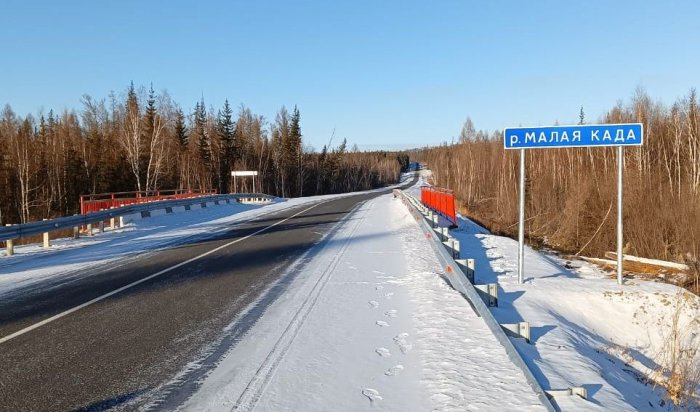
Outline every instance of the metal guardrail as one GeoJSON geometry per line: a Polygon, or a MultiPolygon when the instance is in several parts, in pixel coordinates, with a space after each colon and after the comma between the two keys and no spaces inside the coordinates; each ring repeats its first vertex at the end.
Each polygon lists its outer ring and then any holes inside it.
{"type": "Polygon", "coordinates": [[[112,218],[156,210],[168,207],[179,207],[211,202],[250,199],[254,198],[272,200],[274,196],[257,193],[240,193],[236,194],[216,195],[184,199],[155,201],[148,203],[142,203],[119,207],[97,212],[92,212],[82,215],[77,215],[54,219],[0,227],[0,241],[12,240],[59,230],[64,230],[108,220],[112,218]]]}
{"type": "Polygon", "coordinates": [[[545,408],[549,411],[555,412],[555,410],[545,391],[541,386],[500,325],[483,301],[479,293],[472,284],[457,262],[453,258],[452,254],[447,250],[441,239],[437,237],[432,225],[426,220],[426,216],[420,208],[420,204],[418,200],[400,190],[394,189],[394,195],[400,197],[411,213],[418,218],[418,223],[428,239],[440,262],[445,269],[445,274],[451,286],[461,293],[467,299],[478,316],[482,318],[498,341],[504,348],[511,362],[523,372],[527,382],[538,397],[545,408]]]}

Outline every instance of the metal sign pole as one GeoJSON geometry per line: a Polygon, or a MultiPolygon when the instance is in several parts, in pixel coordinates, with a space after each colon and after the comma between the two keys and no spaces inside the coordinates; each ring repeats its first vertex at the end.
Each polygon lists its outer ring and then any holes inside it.
{"type": "Polygon", "coordinates": [[[617,221],[617,280],[619,285],[622,285],[623,279],[623,171],[624,161],[623,146],[618,146],[617,154],[618,160],[618,178],[617,184],[618,188],[617,221]]]}
{"type": "Polygon", "coordinates": [[[524,255],[524,227],[525,205],[525,149],[520,149],[520,180],[519,187],[520,185],[519,202],[519,234],[518,239],[519,239],[518,262],[518,283],[522,285],[523,281],[524,255]]]}

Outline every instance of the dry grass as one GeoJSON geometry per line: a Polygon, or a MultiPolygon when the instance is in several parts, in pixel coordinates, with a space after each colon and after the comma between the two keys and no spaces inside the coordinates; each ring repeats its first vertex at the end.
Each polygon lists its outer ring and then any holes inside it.
{"type": "MultiPolygon", "coordinates": [[[[695,94],[680,100],[670,109],[656,104],[643,94],[638,94],[628,106],[617,105],[599,122],[604,123],[643,122],[645,129],[645,142],[643,146],[625,149],[624,189],[624,234],[627,254],[668,261],[684,262],[687,255],[696,260],[700,255],[700,193],[700,162],[700,121],[695,94]]],[[[616,160],[615,147],[529,150],[526,155],[526,237],[531,244],[548,246],[563,253],[602,257],[605,252],[616,248],[616,160]]],[[[413,160],[426,162],[432,171],[435,184],[454,190],[462,210],[494,233],[517,237],[518,199],[518,151],[503,150],[502,133],[496,132],[491,135],[480,132],[478,138],[457,144],[417,150],[411,154],[413,160]]],[[[685,287],[697,293],[699,288],[698,269],[685,287]]]]}
{"type": "Polygon", "coordinates": [[[674,307],[671,317],[671,324],[665,339],[664,349],[657,357],[660,367],[652,374],[651,379],[665,389],[667,398],[674,406],[676,410],[700,410],[700,405],[700,349],[693,342],[692,336],[700,327],[700,319],[693,319],[688,323],[683,321],[682,313],[689,308],[689,304],[695,297],[685,292],[679,292],[673,302],[674,307]]]}

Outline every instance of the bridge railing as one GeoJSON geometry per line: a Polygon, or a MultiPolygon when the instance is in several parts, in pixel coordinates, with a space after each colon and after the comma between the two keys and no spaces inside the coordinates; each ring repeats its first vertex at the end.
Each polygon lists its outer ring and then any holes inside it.
{"type": "Polygon", "coordinates": [[[452,223],[453,227],[457,225],[454,191],[448,189],[430,186],[421,186],[421,202],[426,206],[441,214],[452,223]]]}
{"type": "Polygon", "coordinates": [[[183,190],[178,189],[174,190],[141,191],[119,192],[81,195],[80,200],[81,214],[134,204],[165,200],[171,200],[182,199],[212,195],[217,194],[216,190],[183,190]]]}
{"type": "Polygon", "coordinates": [[[87,226],[91,228],[92,224],[108,221],[113,221],[116,217],[138,214],[144,216],[149,215],[151,211],[162,209],[171,209],[175,207],[188,207],[196,204],[219,203],[267,201],[273,200],[274,196],[258,193],[239,193],[235,194],[200,196],[195,198],[154,201],[146,203],[140,203],[77,215],[47,220],[0,227],[0,241],[5,241],[8,255],[13,254],[13,240],[33,236],[44,235],[44,246],[48,245],[48,233],[56,231],[64,231],[72,229],[77,236],[77,228],[87,226]]]}

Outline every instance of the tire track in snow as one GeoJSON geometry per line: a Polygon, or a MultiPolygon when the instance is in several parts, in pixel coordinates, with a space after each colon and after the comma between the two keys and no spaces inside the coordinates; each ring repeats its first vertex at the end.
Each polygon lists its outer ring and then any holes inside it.
{"type": "MultiPolygon", "coordinates": [[[[291,321],[246,387],[238,399],[233,409],[235,411],[254,411],[268,385],[305,322],[309,314],[316,304],[337,265],[340,261],[352,240],[354,235],[367,214],[370,206],[355,223],[340,249],[328,266],[318,278],[312,290],[294,315],[291,321]]],[[[360,207],[367,202],[361,202],[347,215],[346,219],[355,214],[360,207]]]]}

